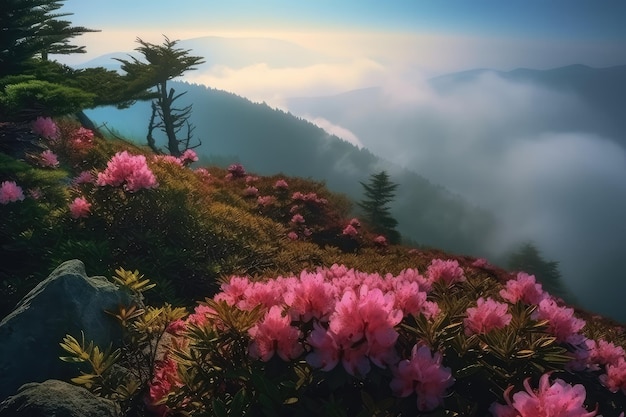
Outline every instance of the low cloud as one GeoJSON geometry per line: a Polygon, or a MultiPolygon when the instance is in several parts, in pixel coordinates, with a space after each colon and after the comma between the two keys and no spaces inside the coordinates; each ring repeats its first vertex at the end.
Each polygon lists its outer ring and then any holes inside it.
{"type": "Polygon", "coordinates": [[[376,154],[409,168],[472,202],[493,212],[503,226],[491,243],[492,250],[489,256],[499,257],[526,239],[534,241],[547,259],[559,261],[564,281],[586,308],[626,320],[619,308],[621,294],[626,293],[626,282],[621,271],[621,255],[626,244],[626,151],[614,140],[587,129],[599,115],[575,94],[504,80],[492,72],[447,90],[436,90],[427,82],[408,77],[394,77],[369,101],[342,102],[344,110],[327,115],[319,105],[316,113],[309,109],[314,116],[325,117],[334,125],[343,127],[358,137],[365,146],[376,154]]]}

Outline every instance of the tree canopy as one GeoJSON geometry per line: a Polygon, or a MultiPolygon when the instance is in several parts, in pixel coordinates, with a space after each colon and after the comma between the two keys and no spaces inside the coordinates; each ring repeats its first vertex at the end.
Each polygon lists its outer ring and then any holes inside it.
{"type": "Polygon", "coordinates": [[[70,21],[60,19],[73,14],[54,12],[61,8],[63,1],[38,0],[5,0],[0,9],[0,26],[2,35],[0,39],[0,77],[19,73],[27,61],[34,57],[47,60],[49,55],[56,54],[62,54],[85,53],[85,47],[72,44],[70,39],[85,33],[98,31],[80,26],[72,26],[70,21]]]}

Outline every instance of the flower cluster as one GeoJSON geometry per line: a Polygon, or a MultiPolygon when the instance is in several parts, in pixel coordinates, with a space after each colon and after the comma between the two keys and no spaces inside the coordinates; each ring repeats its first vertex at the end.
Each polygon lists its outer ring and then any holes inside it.
{"type": "Polygon", "coordinates": [[[55,168],[59,166],[59,163],[58,158],[56,154],[50,150],[45,150],[40,154],[39,159],[39,163],[42,167],[46,167],[55,168]]]}
{"type": "Polygon", "coordinates": [[[437,281],[442,281],[447,285],[451,285],[456,282],[461,282],[466,280],[463,270],[459,265],[458,261],[454,260],[449,260],[433,259],[427,269],[427,275],[430,280],[434,282],[437,281]]]}
{"type": "Polygon", "coordinates": [[[93,147],[93,143],[94,133],[92,130],[81,127],[71,132],[70,138],[72,145],[72,150],[79,152],[84,151],[93,147]]]}
{"type": "Polygon", "coordinates": [[[228,180],[242,178],[246,177],[246,172],[244,167],[240,164],[232,164],[227,168],[228,174],[226,175],[226,179],[228,180]]]}
{"type": "Polygon", "coordinates": [[[91,203],[90,203],[83,197],[77,197],[71,202],[69,206],[71,217],[75,219],[86,217],[90,214],[91,207],[91,203]]]}
{"type": "Polygon", "coordinates": [[[505,393],[506,406],[495,402],[491,407],[490,411],[494,417],[593,417],[597,415],[596,411],[587,412],[584,406],[586,391],[583,385],[578,384],[573,386],[558,378],[551,384],[549,378],[549,374],[545,373],[540,377],[538,390],[533,390],[527,378],[524,382],[525,391],[516,392],[510,399],[510,393],[513,387],[509,387],[505,393]]]}
{"type": "Polygon", "coordinates": [[[41,137],[53,141],[59,138],[59,130],[55,122],[51,118],[45,117],[39,117],[32,123],[32,132],[41,137]]]}
{"type": "Polygon", "coordinates": [[[25,197],[22,188],[13,181],[3,181],[0,187],[0,204],[7,204],[11,202],[23,201],[25,197]]]}
{"type": "Polygon", "coordinates": [[[154,175],[147,165],[145,155],[131,155],[126,151],[116,153],[108,163],[104,172],[98,173],[96,184],[100,186],[118,186],[123,185],[126,190],[132,192],[145,188],[156,188],[158,184],[154,175]]]}
{"type": "Polygon", "coordinates": [[[512,315],[508,313],[508,304],[497,302],[490,298],[485,299],[481,297],[477,301],[477,307],[468,308],[466,312],[467,317],[464,321],[466,335],[487,333],[494,329],[502,328],[508,325],[511,321],[512,315]]]}

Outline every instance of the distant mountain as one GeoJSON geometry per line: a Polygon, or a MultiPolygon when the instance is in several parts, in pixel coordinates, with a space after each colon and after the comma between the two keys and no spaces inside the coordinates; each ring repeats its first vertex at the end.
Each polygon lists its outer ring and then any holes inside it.
{"type": "MultiPolygon", "coordinates": [[[[226,92],[174,81],[171,85],[177,92],[188,91],[184,97],[185,103],[194,103],[192,122],[196,127],[195,136],[202,140],[202,146],[195,150],[207,160],[225,163],[241,162],[248,171],[264,174],[280,173],[323,181],[334,191],[344,193],[356,200],[362,199],[362,186],[358,183],[367,181],[370,175],[383,169],[389,172],[392,180],[400,185],[392,213],[399,221],[399,229],[404,236],[422,245],[442,248],[458,253],[486,256],[488,241],[496,226],[492,215],[483,209],[470,205],[464,200],[411,171],[382,159],[365,149],[360,149],[347,142],[329,134],[315,125],[292,115],[226,92]]],[[[128,109],[100,108],[88,111],[88,115],[98,123],[103,123],[122,134],[143,144],[150,111],[149,103],[139,103],[128,109]]]]}

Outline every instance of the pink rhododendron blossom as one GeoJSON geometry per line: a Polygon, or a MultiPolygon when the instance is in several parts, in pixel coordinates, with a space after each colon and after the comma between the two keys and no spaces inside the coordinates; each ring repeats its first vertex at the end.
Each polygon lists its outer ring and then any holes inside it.
{"type": "Polygon", "coordinates": [[[313,367],[322,369],[324,371],[331,371],[339,363],[340,357],[340,350],[335,339],[331,333],[316,321],[313,324],[313,330],[308,337],[307,341],[313,349],[313,351],[307,355],[306,360],[313,367]]]}
{"type": "Polygon", "coordinates": [[[290,231],[287,235],[288,238],[293,241],[298,240],[298,234],[296,232],[292,231],[290,231]]]}
{"type": "Polygon", "coordinates": [[[558,342],[567,342],[576,345],[582,343],[584,340],[583,336],[578,333],[586,324],[584,320],[574,317],[574,309],[558,306],[554,300],[548,298],[541,301],[537,309],[533,314],[533,319],[548,320],[548,330],[552,335],[556,337],[558,342]]]}
{"type": "Polygon", "coordinates": [[[88,202],[85,197],[77,197],[70,203],[69,207],[72,218],[76,219],[85,217],[89,216],[91,208],[91,203],[88,202]]]}
{"type": "Polygon", "coordinates": [[[479,258],[470,264],[474,267],[480,268],[484,268],[489,266],[489,264],[487,260],[483,258],[479,258]]]}
{"type": "Polygon", "coordinates": [[[441,311],[441,310],[437,303],[433,301],[425,301],[422,307],[422,313],[427,319],[431,319],[437,316],[441,311]]]}
{"type": "Polygon", "coordinates": [[[544,299],[548,297],[548,294],[543,291],[541,284],[537,283],[534,276],[523,272],[519,272],[515,279],[508,280],[505,288],[500,291],[500,296],[511,303],[515,303],[521,300],[522,301],[527,304],[539,304],[544,299]]]}
{"type": "Polygon", "coordinates": [[[13,181],[3,181],[0,187],[0,204],[7,204],[11,202],[23,201],[25,197],[22,188],[13,181]]]}
{"type": "Polygon", "coordinates": [[[397,280],[394,284],[393,292],[395,296],[395,306],[402,311],[404,315],[416,315],[422,312],[424,306],[427,298],[427,293],[423,291],[420,291],[420,287],[417,282],[413,282],[397,280]]]}
{"type": "Polygon", "coordinates": [[[39,162],[42,167],[48,167],[55,168],[59,166],[59,163],[58,158],[56,154],[50,150],[44,150],[40,155],[39,162]]]}
{"type": "Polygon", "coordinates": [[[166,328],[166,332],[175,336],[179,336],[183,335],[187,327],[185,320],[181,319],[178,319],[168,324],[166,328]]]}
{"type": "Polygon", "coordinates": [[[243,192],[244,196],[249,197],[255,197],[257,196],[259,192],[258,188],[257,188],[253,186],[249,186],[245,188],[243,192]]]}
{"type": "Polygon", "coordinates": [[[86,184],[90,184],[94,182],[94,178],[93,174],[89,171],[82,171],[81,173],[72,180],[72,184],[75,185],[86,184]]]}
{"type": "Polygon", "coordinates": [[[556,379],[551,385],[548,372],[540,377],[538,390],[533,390],[527,378],[524,382],[525,391],[516,392],[510,399],[511,386],[505,392],[506,405],[495,403],[490,407],[491,414],[496,417],[593,417],[597,415],[596,411],[588,412],[584,405],[586,391],[583,385],[579,384],[572,386],[560,379],[556,379]]]}
{"type": "Polygon", "coordinates": [[[611,392],[615,393],[621,390],[623,394],[626,394],[626,360],[623,358],[619,358],[616,364],[608,364],[606,367],[606,374],[602,374],[599,378],[601,383],[611,392]]]}
{"type": "Polygon", "coordinates": [[[458,282],[466,281],[463,270],[459,265],[458,261],[454,260],[449,260],[433,259],[427,269],[427,277],[434,282],[442,280],[448,286],[458,282]]]}
{"type": "Polygon", "coordinates": [[[259,196],[257,199],[257,204],[262,207],[267,207],[271,205],[275,202],[275,198],[272,196],[259,196]]]}
{"type": "Polygon", "coordinates": [[[153,157],[153,161],[160,162],[168,163],[174,165],[180,166],[182,168],[183,164],[182,160],[172,155],[156,155],[153,157]]]}
{"type": "Polygon", "coordinates": [[[132,192],[145,188],[156,188],[158,184],[154,175],[147,165],[145,155],[131,155],[126,151],[116,153],[108,163],[106,169],[97,176],[96,184],[100,186],[118,186],[123,185],[126,190],[132,192]]]}
{"type": "Polygon", "coordinates": [[[158,405],[157,403],[168,395],[170,391],[177,387],[183,386],[178,374],[177,363],[172,359],[167,357],[164,359],[156,362],[154,369],[154,375],[149,387],[148,400],[148,404],[150,409],[159,416],[163,417],[168,414],[168,407],[165,405],[158,405]]]}
{"type": "Polygon", "coordinates": [[[420,411],[430,411],[443,404],[443,399],[446,393],[446,390],[454,384],[454,380],[450,368],[441,366],[442,358],[441,354],[437,352],[433,355],[427,346],[423,346],[419,347],[415,345],[412,351],[411,358],[399,362],[397,368],[393,369],[394,376],[390,384],[391,388],[395,396],[406,397],[413,393],[417,393],[417,406],[420,411]]]}
{"type": "Polygon", "coordinates": [[[598,341],[591,340],[587,341],[590,352],[589,362],[596,364],[603,365],[610,364],[616,366],[620,359],[625,359],[625,352],[623,348],[603,339],[599,339],[598,341]]]}
{"type": "Polygon", "coordinates": [[[289,187],[287,182],[283,179],[280,179],[276,181],[273,187],[274,189],[279,190],[286,191],[289,187]]]}
{"type": "Polygon", "coordinates": [[[93,147],[93,141],[94,133],[92,130],[81,127],[72,132],[70,135],[70,139],[73,146],[74,151],[83,151],[93,147]]]}
{"type": "Polygon", "coordinates": [[[291,223],[297,224],[301,224],[305,223],[305,221],[304,217],[300,214],[295,214],[291,219],[291,223]]]}
{"type": "Polygon", "coordinates": [[[260,179],[256,176],[247,175],[245,178],[245,183],[249,185],[254,183],[258,181],[260,179]]]}
{"type": "Polygon", "coordinates": [[[354,226],[352,227],[359,228],[361,226],[360,222],[357,218],[353,218],[349,221],[349,225],[354,226]]]}
{"type": "Polygon", "coordinates": [[[246,176],[246,172],[244,168],[241,164],[235,163],[237,164],[232,164],[228,167],[227,171],[228,171],[227,179],[233,179],[242,178],[246,176]]]}
{"type": "Polygon", "coordinates": [[[292,200],[298,202],[302,202],[310,205],[319,206],[325,205],[328,201],[326,199],[318,197],[316,193],[310,192],[305,194],[299,191],[292,194],[292,200]]]}
{"type": "Polygon", "coordinates": [[[480,334],[485,334],[494,329],[499,329],[508,325],[512,319],[512,315],[508,313],[508,304],[497,302],[490,298],[485,299],[481,296],[477,301],[477,307],[471,307],[466,310],[467,317],[464,321],[465,331],[465,335],[480,334]]]}
{"type": "Polygon", "coordinates": [[[288,315],[283,316],[281,307],[277,306],[272,306],[261,322],[250,329],[249,333],[252,338],[252,342],[249,349],[250,356],[268,362],[275,353],[284,361],[288,361],[297,358],[304,350],[300,342],[301,333],[297,328],[290,325],[290,319],[288,315]]]}
{"type": "Polygon", "coordinates": [[[354,237],[358,236],[358,231],[355,227],[350,224],[343,229],[342,234],[343,235],[347,236],[354,237]]]}
{"type": "Polygon", "coordinates": [[[54,140],[58,139],[59,135],[59,130],[55,122],[51,118],[45,117],[38,117],[33,123],[32,128],[32,132],[41,137],[50,140],[54,140]]]}
{"type": "Polygon", "coordinates": [[[197,162],[199,158],[198,157],[195,151],[191,149],[186,149],[182,154],[180,157],[181,162],[186,166],[194,162],[197,162]]]}
{"type": "Polygon", "coordinates": [[[221,284],[221,292],[214,297],[215,301],[225,301],[228,305],[233,306],[242,301],[246,293],[246,291],[251,284],[248,278],[244,277],[232,276],[227,283],[221,284]]]}
{"type": "Polygon", "coordinates": [[[329,283],[325,281],[322,273],[314,273],[302,272],[300,277],[292,287],[288,289],[284,296],[284,300],[286,304],[290,309],[290,313],[293,319],[308,322],[313,318],[323,321],[327,321],[329,316],[334,309],[335,301],[335,292],[333,286],[329,283]]]}
{"type": "Polygon", "coordinates": [[[379,235],[374,238],[374,242],[377,246],[381,246],[382,247],[387,246],[387,238],[386,240],[385,236],[379,235]]]}
{"type": "Polygon", "coordinates": [[[194,312],[187,317],[186,322],[193,325],[200,326],[204,325],[208,322],[210,318],[216,317],[217,313],[213,308],[207,305],[200,304],[195,307],[194,312]]]}
{"type": "Polygon", "coordinates": [[[194,170],[194,173],[204,181],[208,181],[207,182],[211,180],[211,175],[209,172],[206,168],[198,168],[194,170]]]}

